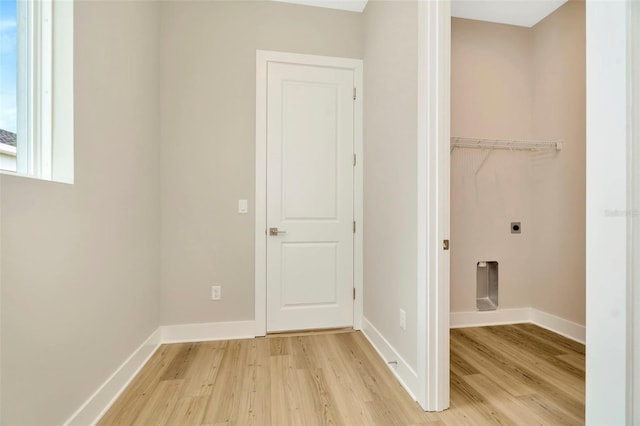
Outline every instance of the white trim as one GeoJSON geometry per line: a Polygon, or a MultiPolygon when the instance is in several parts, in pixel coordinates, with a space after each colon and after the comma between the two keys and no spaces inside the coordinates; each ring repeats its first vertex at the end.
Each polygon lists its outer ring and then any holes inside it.
{"type": "Polygon", "coordinates": [[[427,122],[421,118],[427,116],[428,106],[428,77],[427,73],[428,63],[426,48],[423,46],[426,42],[428,28],[426,6],[418,2],[418,50],[417,61],[418,65],[417,104],[418,123],[417,134],[417,225],[417,293],[417,364],[418,379],[420,384],[416,399],[423,409],[427,408],[426,402],[427,380],[427,348],[432,345],[427,328],[429,317],[427,293],[428,279],[428,217],[429,178],[428,171],[429,159],[427,137],[427,122]]]}
{"type": "Polygon", "coordinates": [[[23,175],[31,175],[32,167],[30,167],[31,151],[31,142],[32,116],[30,103],[33,103],[33,93],[31,81],[32,68],[33,66],[30,56],[32,38],[31,33],[33,10],[33,6],[34,2],[17,2],[16,8],[17,24],[17,69],[27,71],[18,73],[17,78],[17,123],[16,137],[17,149],[22,154],[17,159],[16,167],[18,172],[23,175]]]}
{"type": "Polygon", "coordinates": [[[493,311],[478,311],[456,312],[451,312],[451,328],[462,328],[512,324],[525,323],[531,323],[578,342],[584,344],[586,340],[586,330],[585,326],[545,312],[534,308],[516,308],[512,309],[500,309],[493,311]]]}
{"type": "Polygon", "coordinates": [[[32,175],[50,181],[51,175],[53,114],[52,110],[53,38],[53,0],[42,0],[31,2],[18,2],[17,12],[18,24],[17,40],[18,44],[18,68],[26,71],[18,74],[17,87],[18,94],[17,141],[18,153],[16,166],[19,173],[32,175]]]}
{"type": "Polygon", "coordinates": [[[36,151],[38,167],[37,174],[42,179],[51,180],[52,176],[52,160],[53,112],[52,108],[53,104],[53,0],[41,0],[40,13],[40,33],[38,81],[39,85],[39,127],[36,132],[39,136],[39,141],[34,141],[34,153],[36,151]]]}
{"type": "Polygon", "coordinates": [[[586,327],[584,326],[557,316],[532,308],[531,311],[531,318],[530,322],[541,327],[552,331],[558,334],[583,344],[586,344],[586,327]]]}
{"type": "Polygon", "coordinates": [[[18,69],[24,70],[17,75],[17,137],[16,176],[31,176],[40,179],[69,183],[73,183],[73,96],[69,96],[73,91],[73,1],[66,2],[49,0],[18,2],[17,7],[18,30],[17,35],[17,55],[18,69]]]}
{"type": "MultiPolygon", "coordinates": [[[[262,62],[273,62],[293,64],[330,67],[335,68],[340,68],[352,70],[359,72],[363,67],[363,61],[359,59],[340,57],[334,57],[317,55],[303,54],[276,51],[260,50],[256,50],[256,60],[262,62]]],[[[359,80],[361,81],[361,76],[359,80]]]]}
{"type": "Polygon", "coordinates": [[[52,83],[53,87],[52,98],[53,124],[51,136],[51,179],[56,182],[73,183],[74,179],[74,96],[70,96],[74,91],[74,1],[55,1],[53,11],[53,62],[52,69],[54,70],[52,83]]]}
{"type": "Polygon", "coordinates": [[[267,263],[266,256],[266,203],[267,199],[266,178],[267,174],[266,163],[266,139],[267,119],[266,115],[267,101],[267,62],[268,56],[259,49],[256,54],[256,158],[255,171],[256,175],[255,198],[255,311],[256,336],[266,336],[266,267],[267,263]]]}
{"type": "MultiPolygon", "coordinates": [[[[628,8],[627,27],[628,50],[627,93],[628,117],[627,121],[628,129],[628,168],[629,172],[627,185],[628,209],[633,212],[637,212],[640,207],[640,198],[636,194],[640,194],[640,24],[640,2],[631,1],[626,4],[628,8]]],[[[627,245],[628,267],[628,297],[627,301],[628,317],[628,378],[627,388],[628,394],[627,407],[628,411],[627,418],[631,424],[640,424],[640,229],[638,216],[632,214],[628,219],[629,228],[627,245]]]]}
{"type": "Polygon", "coordinates": [[[245,339],[255,337],[256,326],[255,321],[234,321],[232,322],[221,322],[201,323],[170,325],[161,327],[162,343],[177,343],[224,340],[245,339]]]}
{"type": "Polygon", "coordinates": [[[122,364],[82,405],[64,424],[64,426],[79,425],[95,425],[115,402],[122,393],[162,344],[241,339],[254,338],[255,321],[237,321],[233,322],[202,323],[161,326],[150,335],[141,346],[132,353],[122,364]]]}
{"type": "Polygon", "coordinates": [[[517,308],[515,309],[500,309],[493,311],[483,311],[451,312],[450,317],[451,328],[462,328],[484,326],[526,323],[531,321],[531,308],[517,308]]]}
{"type": "MultiPolygon", "coordinates": [[[[76,425],[96,424],[141,370],[161,344],[242,339],[253,339],[256,328],[255,321],[224,322],[184,324],[161,326],[148,337],[143,344],[130,355],[123,363],[63,425],[67,426],[76,425]]],[[[558,317],[530,308],[521,308],[482,312],[463,312],[451,313],[451,328],[456,328],[504,324],[530,322],[577,341],[584,343],[584,327],[558,317]]],[[[362,317],[362,332],[400,383],[414,400],[420,388],[418,373],[407,363],[399,353],[369,321],[362,317]]]]}
{"type": "Polygon", "coordinates": [[[587,328],[585,406],[586,424],[632,424],[629,415],[629,331],[628,240],[629,232],[628,207],[628,107],[628,42],[628,1],[586,1],[586,265],[586,324],[587,328]],[[610,215],[610,211],[623,211],[623,215],[610,215]]]}
{"type": "Polygon", "coordinates": [[[415,371],[402,357],[399,353],[367,319],[363,316],[362,323],[362,332],[391,371],[400,383],[413,399],[417,400],[415,395],[419,385],[418,375],[415,371]]]}
{"type": "Polygon", "coordinates": [[[127,358],[123,363],[86,401],[64,424],[65,426],[76,425],[95,425],[117,399],[144,366],[159,347],[161,343],[161,333],[159,328],[146,339],[144,343],[127,358]]]}
{"type": "Polygon", "coordinates": [[[363,64],[361,60],[354,70],[354,85],[357,90],[357,96],[354,105],[354,150],[357,159],[354,171],[354,192],[353,196],[354,208],[353,212],[355,220],[357,224],[356,232],[354,236],[354,244],[353,248],[354,252],[353,260],[354,264],[354,286],[356,293],[353,309],[353,326],[355,330],[361,330],[362,326],[364,293],[364,287],[363,283],[364,277],[363,243],[364,227],[364,172],[363,133],[363,110],[364,106],[363,75],[363,64]]]}
{"type": "Polygon", "coordinates": [[[449,198],[450,136],[449,109],[450,87],[450,1],[418,1],[418,128],[417,153],[418,169],[417,196],[418,206],[417,241],[418,269],[417,273],[418,351],[418,375],[420,384],[417,393],[417,401],[426,411],[441,411],[449,407],[449,251],[443,251],[443,239],[449,239],[449,198]]]}
{"type": "Polygon", "coordinates": [[[357,91],[357,96],[354,106],[354,150],[358,159],[354,172],[354,218],[357,222],[357,231],[354,237],[354,286],[356,290],[356,299],[353,306],[354,314],[353,325],[354,329],[360,329],[363,310],[363,168],[363,67],[363,61],[359,59],[344,58],[298,54],[283,52],[256,50],[256,165],[255,226],[255,336],[266,336],[266,193],[266,171],[267,81],[267,62],[274,62],[331,67],[354,70],[354,84],[357,91]]]}

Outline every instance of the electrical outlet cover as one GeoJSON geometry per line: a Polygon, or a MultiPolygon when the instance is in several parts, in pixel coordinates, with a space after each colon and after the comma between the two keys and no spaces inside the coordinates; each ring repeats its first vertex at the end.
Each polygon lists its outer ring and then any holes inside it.
{"type": "Polygon", "coordinates": [[[221,298],[221,287],[219,286],[212,286],[211,289],[211,299],[214,300],[220,300],[221,298]]]}

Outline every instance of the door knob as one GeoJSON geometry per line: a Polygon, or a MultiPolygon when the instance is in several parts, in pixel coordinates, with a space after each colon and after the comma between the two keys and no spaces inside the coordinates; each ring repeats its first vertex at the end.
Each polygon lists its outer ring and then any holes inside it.
{"type": "Polygon", "coordinates": [[[285,231],[281,231],[276,227],[272,227],[270,228],[269,229],[269,235],[272,236],[277,236],[281,234],[285,234],[287,232],[285,231]]]}

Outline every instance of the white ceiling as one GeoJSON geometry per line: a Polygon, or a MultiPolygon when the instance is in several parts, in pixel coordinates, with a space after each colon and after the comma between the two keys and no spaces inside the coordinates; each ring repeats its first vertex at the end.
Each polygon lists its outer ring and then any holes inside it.
{"type": "Polygon", "coordinates": [[[532,27],[565,3],[568,0],[452,0],[452,16],[462,18],[528,27],[532,27]]]}
{"type": "Polygon", "coordinates": [[[275,1],[320,7],[344,10],[358,12],[362,12],[367,4],[367,0],[273,0],[275,1]]]}
{"type": "MultiPolygon", "coordinates": [[[[568,0],[452,0],[452,16],[462,18],[529,27],[533,26],[565,3],[568,0]]],[[[367,4],[367,0],[274,0],[283,2],[351,11],[362,12],[367,4]]]]}

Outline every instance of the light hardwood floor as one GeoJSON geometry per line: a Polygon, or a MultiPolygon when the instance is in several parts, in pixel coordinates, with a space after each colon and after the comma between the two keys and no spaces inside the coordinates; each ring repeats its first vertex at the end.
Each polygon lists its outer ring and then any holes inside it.
{"type": "Polygon", "coordinates": [[[473,425],[496,424],[532,425],[544,424],[563,425],[584,424],[584,346],[533,325],[514,325],[451,330],[451,409],[440,413],[425,413],[404,391],[360,332],[349,332],[283,336],[243,340],[163,345],[102,419],[100,425],[362,425],[473,425]]]}

